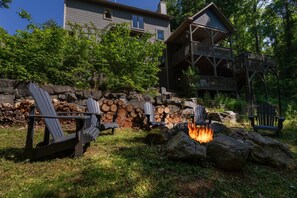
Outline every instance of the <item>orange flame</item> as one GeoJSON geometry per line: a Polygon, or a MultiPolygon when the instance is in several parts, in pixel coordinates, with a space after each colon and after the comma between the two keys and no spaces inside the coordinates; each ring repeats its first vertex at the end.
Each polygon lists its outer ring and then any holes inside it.
{"type": "Polygon", "coordinates": [[[191,138],[201,143],[205,143],[209,142],[213,140],[213,131],[208,127],[198,127],[194,124],[192,123],[188,123],[189,135],[191,138]]]}

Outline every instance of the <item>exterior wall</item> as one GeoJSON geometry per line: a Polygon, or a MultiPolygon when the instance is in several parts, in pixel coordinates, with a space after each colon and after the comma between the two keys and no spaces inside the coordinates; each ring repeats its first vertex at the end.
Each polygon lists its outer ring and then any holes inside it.
{"type": "Polygon", "coordinates": [[[68,22],[81,24],[81,25],[93,23],[98,29],[102,29],[111,23],[121,23],[125,22],[132,25],[132,15],[142,16],[144,19],[144,31],[149,33],[156,34],[157,29],[164,31],[164,35],[165,41],[170,35],[170,24],[169,20],[159,18],[151,16],[148,16],[136,13],[132,13],[132,12],[104,6],[97,3],[84,2],[76,0],[65,0],[64,27],[65,29],[69,29],[68,22]],[[105,19],[103,14],[105,8],[112,10],[112,20],[105,19]]]}
{"type": "Polygon", "coordinates": [[[194,23],[207,27],[223,30],[223,31],[228,32],[227,28],[225,26],[211,10],[206,10],[206,12],[205,12],[197,18],[194,22],[194,23]]]}

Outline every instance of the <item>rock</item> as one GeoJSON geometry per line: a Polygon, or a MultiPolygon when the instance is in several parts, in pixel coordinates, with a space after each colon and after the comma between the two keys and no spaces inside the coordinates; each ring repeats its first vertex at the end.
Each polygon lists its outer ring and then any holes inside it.
{"type": "Polygon", "coordinates": [[[14,90],[14,86],[15,82],[14,80],[2,79],[0,79],[0,93],[9,94],[13,94],[14,90]]]}
{"type": "Polygon", "coordinates": [[[73,88],[69,86],[68,86],[54,85],[56,86],[52,86],[54,93],[57,94],[72,93],[74,93],[74,88],[73,88]]]}
{"type": "Polygon", "coordinates": [[[243,168],[246,164],[250,150],[250,146],[246,144],[241,141],[237,140],[236,139],[223,134],[220,135],[214,138],[214,140],[207,144],[207,155],[216,165],[218,167],[225,170],[239,170],[243,168]]]}
{"type": "Polygon", "coordinates": [[[91,92],[93,99],[98,100],[102,97],[102,92],[100,91],[93,91],[91,92]]]}
{"type": "Polygon", "coordinates": [[[190,101],[184,101],[182,105],[183,105],[184,108],[190,108],[194,109],[195,107],[196,106],[197,106],[196,102],[190,101]]]}
{"type": "Polygon", "coordinates": [[[222,133],[225,134],[229,134],[230,132],[228,127],[221,123],[216,121],[212,121],[210,125],[210,127],[213,131],[215,135],[218,134],[222,133]]]}
{"type": "Polygon", "coordinates": [[[133,105],[134,108],[141,108],[142,109],[144,105],[144,101],[140,101],[136,99],[132,99],[132,100],[126,102],[125,104],[129,105],[133,105]]]}
{"type": "Polygon", "coordinates": [[[75,94],[74,93],[71,93],[67,94],[67,102],[71,102],[69,103],[74,102],[78,100],[75,94]]]}
{"type": "Polygon", "coordinates": [[[20,98],[25,97],[30,95],[28,89],[28,83],[22,82],[20,82],[20,84],[19,82],[15,88],[14,92],[15,92],[16,97],[20,98]]]}
{"type": "Polygon", "coordinates": [[[169,138],[169,135],[168,130],[166,130],[162,128],[158,127],[159,128],[152,129],[145,138],[145,143],[152,145],[156,145],[163,144],[167,142],[169,138]]]}
{"type": "Polygon", "coordinates": [[[64,94],[59,94],[58,97],[59,100],[63,101],[67,100],[67,96],[64,94]]]}
{"type": "Polygon", "coordinates": [[[215,121],[223,123],[229,123],[236,124],[238,119],[238,114],[237,114],[232,111],[227,111],[225,112],[220,113],[218,112],[212,112],[208,113],[208,116],[212,118],[210,119],[213,121],[215,121]]]}
{"type": "Polygon", "coordinates": [[[171,139],[170,139],[166,145],[165,152],[166,156],[170,159],[179,160],[198,160],[205,159],[206,157],[206,148],[197,142],[192,139],[185,133],[181,131],[180,132],[171,139]]]}
{"type": "Polygon", "coordinates": [[[226,111],[222,113],[221,114],[222,118],[223,116],[223,123],[229,123],[236,124],[238,119],[238,114],[237,114],[232,111],[226,111]]]}
{"type": "Polygon", "coordinates": [[[84,90],[86,91],[83,91],[83,98],[86,99],[90,97],[92,97],[92,92],[88,90],[84,90]]]}
{"type": "Polygon", "coordinates": [[[13,95],[4,95],[0,94],[0,104],[3,103],[8,103],[13,104],[15,99],[15,96],[13,95]]]}
{"type": "Polygon", "coordinates": [[[75,91],[75,93],[78,99],[81,100],[85,99],[84,94],[82,90],[79,90],[75,91]]]}
{"type": "Polygon", "coordinates": [[[289,168],[294,169],[296,168],[296,164],[293,159],[292,155],[288,147],[284,144],[280,142],[269,137],[263,136],[258,133],[254,132],[250,132],[246,134],[246,141],[251,147],[251,152],[249,158],[250,160],[258,163],[267,165],[272,166],[278,168],[289,168]]]}
{"type": "Polygon", "coordinates": [[[43,85],[39,87],[46,91],[51,95],[55,94],[53,87],[49,85],[43,85]]]}
{"type": "Polygon", "coordinates": [[[223,119],[221,115],[219,114],[221,113],[215,112],[209,112],[208,115],[208,117],[210,117],[212,121],[222,122],[222,118],[223,119]]]}

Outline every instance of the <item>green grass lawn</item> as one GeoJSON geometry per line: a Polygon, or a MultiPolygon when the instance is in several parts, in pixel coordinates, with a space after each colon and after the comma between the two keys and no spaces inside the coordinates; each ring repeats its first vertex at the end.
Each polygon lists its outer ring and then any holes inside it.
{"type": "MultiPolygon", "coordinates": [[[[286,197],[290,198],[297,197],[297,170],[278,170],[270,167],[249,163],[241,172],[228,172],[215,168],[211,163],[184,162],[171,161],[162,155],[162,146],[150,146],[142,142],[147,132],[128,130],[117,130],[114,135],[101,135],[91,145],[82,158],[72,158],[68,157],[31,162],[25,158],[24,151],[26,128],[13,127],[0,129],[0,187],[0,197],[108,197],[223,197],[286,197]]],[[[295,130],[284,130],[280,141],[287,143],[290,147],[297,160],[297,143],[295,130]]],[[[41,130],[36,133],[37,139],[41,139],[42,135],[41,130]]]]}

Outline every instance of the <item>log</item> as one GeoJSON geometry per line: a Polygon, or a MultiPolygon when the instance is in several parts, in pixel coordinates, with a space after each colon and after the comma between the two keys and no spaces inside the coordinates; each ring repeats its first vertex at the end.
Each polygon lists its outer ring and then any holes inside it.
{"type": "Polygon", "coordinates": [[[103,103],[102,108],[101,106],[102,111],[106,113],[107,112],[110,110],[110,106],[109,106],[105,103],[103,103]]]}
{"type": "Polygon", "coordinates": [[[162,114],[164,111],[163,107],[159,106],[157,108],[157,112],[158,114],[162,114]]]}
{"type": "Polygon", "coordinates": [[[117,110],[117,105],[113,104],[110,106],[110,111],[112,112],[116,112],[117,110]]]}
{"type": "Polygon", "coordinates": [[[124,103],[124,101],[120,100],[118,100],[117,103],[118,106],[122,106],[124,103]]]}
{"type": "Polygon", "coordinates": [[[133,118],[137,117],[137,113],[134,111],[133,110],[130,114],[132,118],[133,118]]]}
{"type": "Polygon", "coordinates": [[[113,114],[111,113],[107,113],[106,116],[107,121],[111,121],[113,118],[113,114]]]}
{"type": "Polygon", "coordinates": [[[113,100],[108,100],[107,103],[107,105],[111,106],[113,104],[113,100]]]}
{"type": "Polygon", "coordinates": [[[169,114],[170,110],[170,108],[169,107],[165,107],[164,109],[164,113],[169,114]]]}
{"type": "Polygon", "coordinates": [[[130,112],[134,109],[133,105],[129,104],[126,106],[126,110],[129,112],[130,112]]]}

